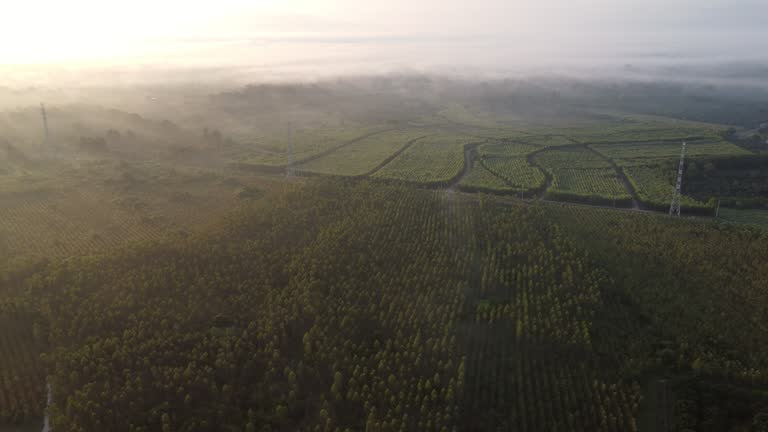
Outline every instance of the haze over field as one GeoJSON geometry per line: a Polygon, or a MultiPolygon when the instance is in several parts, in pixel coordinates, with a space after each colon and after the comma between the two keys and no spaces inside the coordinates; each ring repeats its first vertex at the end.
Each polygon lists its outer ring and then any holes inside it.
{"type": "Polygon", "coordinates": [[[295,432],[500,431],[639,432],[768,432],[768,153],[768,0],[2,0],[0,11],[0,432],[295,432]]]}
{"type": "Polygon", "coordinates": [[[546,73],[571,74],[619,72],[632,75],[673,74],[665,67],[687,65],[691,78],[760,81],[767,61],[763,46],[768,37],[763,17],[768,16],[768,3],[757,0],[675,0],[633,0],[618,2],[606,0],[482,0],[469,3],[457,0],[365,2],[349,0],[227,0],[212,2],[175,0],[160,2],[145,0],[126,2],[83,0],[68,1],[38,0],[5,4],[0,32],[0,85],[81,81],[85,70],[93,80],[124,81],[183,79],[190,81],[233,79],[240,81],[305,79],[342,75],[409,71],[491,75],[546,73]],[[722,73],[716,65],[739,64],[741,73],[722,73]],[[189,75],[178,75],[180,69],[187,70],[189,75]]]}

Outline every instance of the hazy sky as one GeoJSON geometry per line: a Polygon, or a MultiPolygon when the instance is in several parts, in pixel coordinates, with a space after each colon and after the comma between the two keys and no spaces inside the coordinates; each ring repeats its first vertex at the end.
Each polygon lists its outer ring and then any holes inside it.
{"type": "Polygon", "coordinates": [[[0,64],[109,65],[166,65],[209,66],[248,65],[274,71],[297,69],[383,69],[468,66],[482,68],[592,61],[624,62],[628,59],[688,59],[695,61],[719,59],[768,60],[768,0],[276,0],[130,0],[3,0],[0,22],[0,64]]]}

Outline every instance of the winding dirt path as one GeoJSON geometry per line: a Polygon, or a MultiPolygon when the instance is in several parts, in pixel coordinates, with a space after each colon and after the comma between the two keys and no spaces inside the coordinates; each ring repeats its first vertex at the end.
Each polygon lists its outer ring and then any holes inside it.
{"type": "Polygon", "coordinates": [[[536,155],[537,155],[554,147],[545,147],[527,154],[526,157],[527,162],[532,166],[536,168],[544,175],[545,179],[545,184],[537,198],[543,200],[551,186],[553,182],[553,178],[549,171],[544,168],[536,159],[536,155]]]}
{"type": "Polygon", "coordinates": [[[632,205],[632,209],[637,210],[644,210],[640,202],[636,191],[622,169],[616,165],[616,163],[611,159],[597,151],[587,144],[583,144],[584,148],[606,161],[613,169],[629,194],[631,198],[632,205]]]}
{"type": "Polygon", "coordinates": [[[350,145],[354,144],[372,136],[384,133],[394,131],[399,129],[397,128],[390,128],[388,129],[380,130],[368,133],[330,148],[323,151],[295,161],[293,165],[295,169],[300,165],[310,162],[328,155],[340,149],[350,145]]]}
{"type": "Polygon", "coordinates": [[[368,177],[373,175],[391,162],[400,155],[417,142],[431,135],[425,135],[409,141],[402,147],[382,161],[381,163],[368,172],[362,175],[364,177],[368,177]]]}
{"type": "Polygon", "coordinates": [[[464,145],[464,166],[460,174],[453,179],[447,189],[454,191],[457,184],[471,171],[474,166],[477,154],[476,150],[480,143],[472,143],[464,145]]]}

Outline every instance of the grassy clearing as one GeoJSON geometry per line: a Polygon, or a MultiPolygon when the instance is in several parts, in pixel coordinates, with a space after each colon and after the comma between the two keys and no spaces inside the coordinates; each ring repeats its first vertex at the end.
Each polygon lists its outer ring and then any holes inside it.
{"type": "Polygon", "coordinates": [[[402,148],[410,141],[429,134],[429,132],[421,129],[411,129],[407,130],[390,131],[371,136],[360,141],[341,148],[327,155],[304,164],[298,166],[299,170],[315,173],[344,176],[359,176],[367,174],[378,166],[382,162],[402,148]]]}
{"type": "Polygon", "coordinates": [[[462,135],[446,135],[430,136],[420,140],[376,173],[374,177],[385,179],[391,179],[430,184],[443,184],[449,182],[462,172],[464,165],[464,146],[476,139],[462,135]]]}

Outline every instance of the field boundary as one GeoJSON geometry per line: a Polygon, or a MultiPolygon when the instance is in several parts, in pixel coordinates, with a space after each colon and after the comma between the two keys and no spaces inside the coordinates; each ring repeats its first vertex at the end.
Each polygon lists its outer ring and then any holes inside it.
{"type": "Polygon", "coordinates": [[[383,168],[399,156],[409,148],[419,141],[430,136],[432,136],[435,134],[429,134],[410,140],[403,146],[385,159],[378,165],[374,168],[365,174],[361,175],[361,177],[366,177],[371,176],[383,168]]]}
{"type": "Polygon", "coordinates": [[[459,182],[473,169],[475,163],[476,151],[479,146],[484,143],[468,143],[463,145],[462,150],[463,150],[464,162],[463,168],[458,176],[454,176],[449,183],[449,188],[457,187],[459,182]]]}
{"type": "MultiPolygon", "coordinates": [[[[546,185],[546,176],[544,182],[538,186],[534,188],[527,189],[518,187],[517,185],[511,183],[507,179],[490,168],[486,165],[485,160],[481,158],[479,161],[480,164],[483,168],[494,176],[498,178],[507,185],[516,189],[512,191],[497,191],[496,193],[503,195],[519,195],[522,194],[523,198],[527,192],[535,196],[536,195],[542,193],[542,189],[544,189],[546,185]]],[[[539,169],[537,166],[533,168],[539,169]]]]}
{"type": "Polygon", "coordinates": [[[621,181],[623,183],[624,187],[629,194],[632,202],[631,203],[632,207],[636,209],[642,209],[636,190],[630,182],[623,170],[623,169],[618,166],[613,159],[609,158],[587,144],[584,144],[584,148],[606,161],[610,165],[621,181]]]}
{"type": "MultiPolygon", "coordinates": [[[[371,132],[358,137],[333,147],[325,150],[319,153],[301,159],[294,162],[293,166],[301,165],[319,159],[347,146],[351,145],[368,138],[379,134],[399,130],[405,130],[402,128],[391,128],[387,129],[371,132]]],[[[284,167],[288,167],[285,164],[284,167]]]]}
{"type": "Polygon", "coordinates": [[[635,143],[640,144],[659,143],[663,143],[667,144],[672,143],[676,143],[684,140],[687,141],[700,141],[716,139],[718,138],[714,136],[710,137],[702,136],[685,136],[687,137],[671,138],[650,139],[628,140],[595,141],[582,141],[574,140],[575,143],[586,145],[600,145],[623,144],[631,144],[635,143]]]}
{"type": "MultiPolygon", "coordinates": [[[[365,139],[382,133],[408,129],[406,128],[389,128],[370,132],[347,141],[330,148],[295,161],[294,160],[293,167],[296,168],[301,165],[326,156],[342,148],[353,144],[365,139]]],[[[277,165],[258,163],[240,162],[234,162],[229,165],[236,169],[267,174],[273,174],[284,173],[289,166],[286,164],[277,164],[277,165]]]]}
{"type": "MultiPolygon", "coordinates": [[[[543,167],[536,159],[536,155],[537,155],[553,147],[544,147],[527,154],[525,157],[530,165],[536,167],[544,175],[545,179],[545,183],[541,189],[539,193],[538,197],[541,198],[545,197],[552,185],[553,181],[553,177],[550,172],[543,167]]],[[[568,146],[574,146],[574,144],[568,146]]]]}

